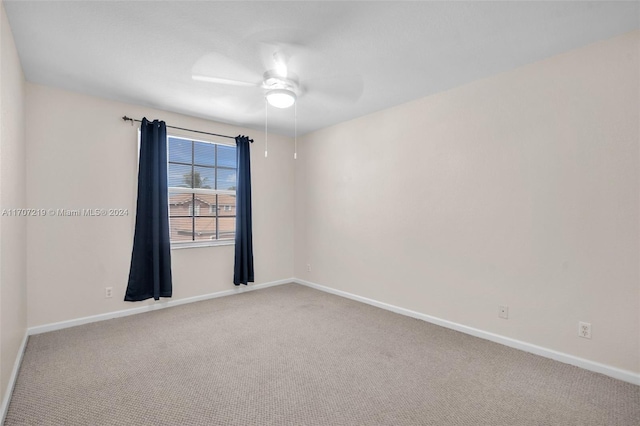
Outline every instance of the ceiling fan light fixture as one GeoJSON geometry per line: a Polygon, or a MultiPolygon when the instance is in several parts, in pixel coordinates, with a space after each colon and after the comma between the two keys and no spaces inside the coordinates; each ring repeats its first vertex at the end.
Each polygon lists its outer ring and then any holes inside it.
{"type": "Polygon", "coordinates": [[[280,108],[287,108],[291,106],[295,103],[296,99],[296,95],[293,91],[285,89],[275,89],[269,90],[266,94],[266,98],[269,104],[275,107],[280,108]]]}

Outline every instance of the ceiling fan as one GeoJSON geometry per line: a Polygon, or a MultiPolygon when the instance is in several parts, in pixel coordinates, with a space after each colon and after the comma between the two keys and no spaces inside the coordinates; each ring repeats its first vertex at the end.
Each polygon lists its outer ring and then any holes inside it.
{"type": "Polygon", "coordinates": [[[262,107],[265,97],[268,104],[278,108],[288,108],[295,104],[299,98],[305,98],[305,105],[325,106],[331,104],[357,101],[362,94],[363,88],[362,76],[354,73],[336,73],[336,65],[344,62],[327,59],[327,55],[296,44],[252,39],[251,47],[247,47],[241,52],[235,52],[236,60],[217,52],[211,52],[201,57],[192,67],[192,80],[216,84],[222,91],[225,86],[233,91],[233,97],[237,104],[255,110],[262,107]],[[293,70],[299,71],[301,78],[293,70]]]}
{"type": "Polygon", "coordinates": [[[279,108],[287,108],[293,105],[296,101],[298,96],[302,94],[302,89],[296,74],[288,70],[286,59],[286,55],[282,52],[275,52],[273,55],[274,68],[264,72],[262,78],[262,82],[251,82],[200,74],[192,74],[193,80],[219,84],[243,87],[261,87],[265,92],[265,97],[268,103],[273,106],[279,108]]]}

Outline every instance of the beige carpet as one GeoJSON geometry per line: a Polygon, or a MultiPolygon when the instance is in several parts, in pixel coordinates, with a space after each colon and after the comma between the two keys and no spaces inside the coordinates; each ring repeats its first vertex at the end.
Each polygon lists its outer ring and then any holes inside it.
{"type": "Polygon", "coordinates": [[[614,379],[295,284],[290,284],[34,336],[30,337],[5,424],[14,425],[518,425],[640,425],[640,388],[614,379]]]}

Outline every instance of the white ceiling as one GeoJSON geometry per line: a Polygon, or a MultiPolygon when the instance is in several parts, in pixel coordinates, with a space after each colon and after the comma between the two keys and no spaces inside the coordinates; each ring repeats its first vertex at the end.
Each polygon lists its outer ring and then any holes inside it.
{"type": "MultiPolygon", "coordinates": [[[[206,83],[192,80],[192,72],[240,80],[259,80],[267,67],[263,55],[279,48],[290,55],[289,69],[298,74],[303,91],[298,104],[298,135],[432,94],[636,29],[640,26],[640,3],[632,2],[249,2],[29,1],[4,1],[27,81],[258,129],[264,129],[264,96],[262,89],[206,83]]],[[[293,135],[293,110],[269,109],[269,131],[293,135]]]]}

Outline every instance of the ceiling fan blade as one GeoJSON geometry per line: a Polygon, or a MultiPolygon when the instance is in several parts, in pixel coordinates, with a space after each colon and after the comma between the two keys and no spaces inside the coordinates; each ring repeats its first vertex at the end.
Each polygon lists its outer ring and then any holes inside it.
{"type": "Polygon", "coordinates": [[[291,64],[298,56],[307,57],[309,52],[314,50],[309,45],[308,40],[313,36],[309,32],[299,28],[273,28],[254,33],[243,39],[232,49],[233,57],[252,69],[257,68],[267,71],[286,67],[289,71],[300,72],[291,64]]]}
{"type": "MultiPolygon", "coordinates": [[[[361,94],[361,77],[352,74],[354,64],[344,58],[335,56],[330,48],[323,50],[313,42],[315,36],[310,32],[300,28],[277,28],[257,32],[243,39],[232,50],[238,61],[251,68],[261,67],[265,71],[273,70],[282,77],[287,77],[286,73],[290,76],[298,76],[302,85],[309,81],[317,79],[324,79],[326,75],[336,76],[328,85],[345,84],[348,88],[346,98],[358,98],[361,94]],[[346,78],[347,82],[341,83],[340,81],[346,78]]],[[[344,97],[344,93],[341,89],[334,91],[344,97]]]]}
{"type": "Polygon", "coordinates": [[[227,85],[251,87],[258,86],[262,83],[262,74],[251,70],[226,56],[216,52],[209,52],[198,59],[192,67],[192,79],[205,82],[227,85]]]}
{"type": "Polygon", "coordinates": [[[261,85],[258,83],[241,81],[228,79],[203,75],[197,75],[195,74],[191,76],[193,80],[206,82],[211,83],[230,85],[237,86],[251,87],[255,87],[261,85]]]}

